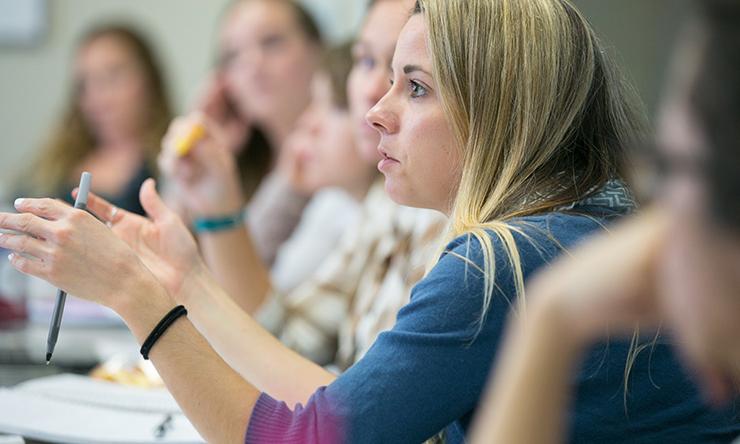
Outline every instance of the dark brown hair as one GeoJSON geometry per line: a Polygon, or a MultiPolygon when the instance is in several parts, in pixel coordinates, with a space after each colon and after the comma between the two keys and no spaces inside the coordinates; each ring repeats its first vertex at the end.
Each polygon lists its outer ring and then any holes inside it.
{"type": "MultiPolygon", "coordinates": [[[[257,189],[262,180],[269,172],[273,165],[274,160],[274,152],[264,132],[258,127],[254,127],[248,139],[244,143],[244,147],[237,153],[237,162],[242,182],[242,187],[245,195],[249,200],[257,189]]],[[[308,42],[323,47],[323,39],[319,28],[315,20],[305,7],[294,0],[270,0],[274,1],[280,1],[292,11],[297,26],[308,42]]],[[[225,11],[227,16],[235,6],[243,2],[256,0],[236,0],[229,4],[225,11]]]]}
{"type": "MultiPolygon", "coordinates": [[[[272,2],[280,2],[289,8],[294,18],[298,28],[307,40],[315,44],[323,45],[323,37],[319,27],[315,19],[302,4],[295,0],[268,0],[272,2]]],[[[234,7],[242,3],[256,0],[234,0],[226,6],[222,15],[222,19],[230,14],[234,7]]]]}
{"type": "Polygon", "coordinates": [[[347,82],[349,75],[353,65],[352,50],[352,42],[348,42],[331,48],[324,53],[319,66],[319,70],[327,74],[329,78],[332,92],[332,100],[334,105],[341,109],[348,109],[347,82]]]}

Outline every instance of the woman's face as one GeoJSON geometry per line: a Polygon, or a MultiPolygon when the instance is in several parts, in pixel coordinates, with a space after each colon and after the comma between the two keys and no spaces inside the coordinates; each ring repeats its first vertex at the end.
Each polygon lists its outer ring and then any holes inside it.
{"type": "Polygon", "coordinates": [[[398,36],[407,20],[414,2],[410,0],[382,0],[376,2],[370,10],[353,50],[354,65],[348,80],[348,96],[357,146],[363,156],[368,162],[377,163],[380,157],[377,150],[379,135],[368,123],[366,119],[367,112],[383,97],[390,87],[389,80],[391,76],[390,67],[398,36]]]}
{"type": "Polygon", "coordinates": [[[241,114],[258,123],[269,124],[273,121],[299,115],[310,99],[309,89],[319,49],[303,35],[292,9],[284,2],[265,0],[242,1],[234,6],[223,26],[220,44],[220,57],[227,94],[241,114]]]}
{"type": "Polygon", "coordinates": [[[79,51],[76,60],[75,75],[78,92],[79,106],[87,123],[96,137],[104,143],[107,140],[137,137],[142,128],[149,103],[149,87],[143,69],[128,46],[121,39],[114,36],[101,36],[84,45],[79,51]]]}
{"type": "Polygon", "coordinates": [[[325,187],[340,187],[351,192],[365,184],[372,173],[374,167],[361,158],[354,144],[354,138],[352,120],[348,110],[336,106],[333,100],[330,80],[326,74],[320,72],[315,75],[312,85],[312,103],[298,121],[297,127],[289,139],[287,147],[297,157],[300,167],[300,186],[304,191],[312,192],[325,187]]]}
{"type": "Polygon", "coordinates": [[[436,82],[432,75],[432,65],[427,44],[427,30],[422,16],[417,14],[411,17],[400,34],[392,64],[392,87],[376,106],[368,113],[367,120],[380,134],[381,139],[378,149],[382,157],[378,165],[379,170],[386,176],[385,188],[393,200],[402,205],[435,209],[448,214],[460,180],[460,169],[461,151],[455,142],[453,133],[443,112],[436,82]]]}

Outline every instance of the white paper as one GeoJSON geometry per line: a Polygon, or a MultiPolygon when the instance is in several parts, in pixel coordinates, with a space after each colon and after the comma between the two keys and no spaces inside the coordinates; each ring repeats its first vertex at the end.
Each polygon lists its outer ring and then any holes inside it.
{"type": "Polygon", "coordinates": [[[55,400],[138,412],[144,412],[165,414],[170,413],[180,413],[181,411],[175,400],[167,390],[163,388],[151,389],[127,386],[110,382],[93,379],[88,377],[68,374],[63,374],[31,380],[18,385],[13,389],[55,400]]]}
{"type": "Polygon", "coordinates": [[[0,432],[19,435],[36,440],[65,443],[200,443],[204,441],[180,410],[166,391],[141,389],[116,385],[72,375],[61,375],[30,381],[9,389],[0,389],[0,432]],[[156,429],[167,416],[167,412],[172,414],[171,426],[163,438],[156,437],[156,429]]]}

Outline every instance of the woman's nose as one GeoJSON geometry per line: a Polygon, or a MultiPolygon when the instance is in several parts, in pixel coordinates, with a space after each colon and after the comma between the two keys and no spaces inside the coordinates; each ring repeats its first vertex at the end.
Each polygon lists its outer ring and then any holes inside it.
{"type": "Polygon", "coordinates": [[[392,111],[390,95],[392,93],[389,91],[370,110],[366,115],[366,120],[368,123],[382,134],[390,134],[396,132],[398,125],[398,120],[395,113],[392,111]]]}

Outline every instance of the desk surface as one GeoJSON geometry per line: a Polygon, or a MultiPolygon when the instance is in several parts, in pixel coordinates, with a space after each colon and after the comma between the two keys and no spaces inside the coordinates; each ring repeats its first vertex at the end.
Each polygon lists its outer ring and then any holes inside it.
{"type": "Polygon", "coordinates": [[[51,365],[47,366],[45,361],[47,326],[38,324],[27,324],[0,330],[0,386],[7,386],[31,379],[63,372],[85,373],[99,363],[121,354],[138,354],[138,345],[128,329],[117,327],[62,327],[51,365]]]}
{"type": "MultiPolygon", "coordinates": [[[[0,387],[11,386],[29,380],[61,373],[87,374],[93,366],[117,353],[138,350],[136,342],[126,328],[82,327],[63,327],[51,365],[45,365],[45,354],[47,327],[39,324],[26,324],[0,330],[0,387]]],[[[42,444],[42,442],[26,439],[25,444],[42,444]]],[[[0,434],[0,444],[4,437],[0,434]]]]}

